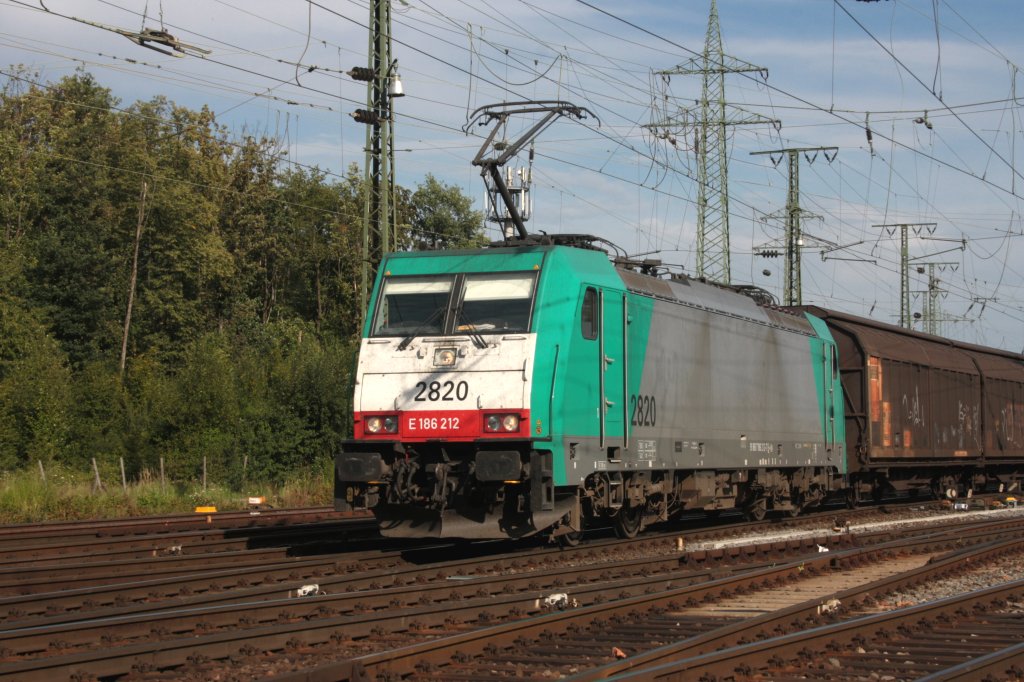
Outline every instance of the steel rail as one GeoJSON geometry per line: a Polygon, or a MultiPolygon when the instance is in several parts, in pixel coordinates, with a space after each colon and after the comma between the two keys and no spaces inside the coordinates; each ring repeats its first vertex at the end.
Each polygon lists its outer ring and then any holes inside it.
{"type": "MultiPolygon", "coordinates": [[[[0,678],[13,677],[22,680],[45,679],[83,669],[96,676],[117,675],[138,666],[162,668],[184,665],[197,656],[221,658],[238,654],[240,648],[258,646],[262,649],[281,648],[282,643],[324,644],[334,638],[369,637],[375,632],[398,628],[408,628],[412,621],[435,626],[478,619],[482,610],[504,608],[514,617],[537,612],[536,595],[500,595],[476,599],[455,599],[429,605],[356,615],[334,616],[318,611],[320,599],[292,601],[287,621],[309,617],[309,621],[291,622],[189,636],[163,641],[114,646],[115,641],[107,642],[111,648],[105,651],[93,650],[71,654],[46,657],[31,661],[17,661],[0,665],[0,678]]],[[[787,564],[789,573],[798,574],[810,566],[822,561],[824,566],[844,553],[838,553],[829,559],[817,557],[787,564]]],[[[755,556],[760,552],[785,550],[785,543],[769,542],[757,552],[735,551],[730,557],[755,556]]],[[[649,592],[652,582],[665,589],[664,578],[636,578],[634,590],[649,592]]],[[[957,543],[957,532],[931,530],[933,535],[941,535],[945,539],[922,541],[930,544],[941,542],[951,546],[957,543]]],[[[772,567],[754,573],[769,572],[773,580],[780,569],[772,567]]],[[[627,599],[621,603],[652,599],[646,595],[627,599]]],[[[517,560],[525,570],[528,561],[520,555],[517,560]]],[[[606,589],[599,585],[593,589],[597,593],[607,593],[606,589]]],[[[57,648],[75,645],[72,641],[57,644],[57,648]]],[[[506,583],[509,579],[508,574],[496,577],[506,583]]],[[[423,592],[424,588],[413,586],[413,590],[423,592]]],[[[493,563],[493,557],[479,560],[493,563]]],[[[875,551],[858,549],[851,552],[875,551]]]]}
{"type": "MultiPolygon", "coordinates": [[[[717,595],[766,589],[781,582],[800,579],[816,572],[827,572],[871,559],[882,560],[896,551],[959,551],[970,539],[954,534],[910,541],[900,541],[824,555],[709,582],[550,614],[538,615],[514,622],[411,644],[394,650],[359,657],[353,660],[363,665],[368,675],[400,676],[426,670],[440,670],[443,679],[446,667],[462,668],[467,659],[484,656],[488,665],[493,665],[503,649],[518,646],[535,647],[534,642],[547,635],[584,628],[598,620],[607,621],[637,613],[679,608],[679,604],[715,599],[717,595]]],[[[317,674],[316,679],[329,679],[337,672],[328,665],[321,670],[307,671],[301,674],[317,674]]],[[[273,678],[280,681],[295,682],[303,678],[300,674],[286,675],[273,678]]],[[[984,551],[1004,551],[989,547],[984,551]]],[[[1024,543],[1019,537],[1011,542],[1024,543]]],[[[1015,532],[1003,528],[1000,532],[1015,532]]]]}
{"type": "MultiPolygon", "coordinates": [[[[569,679],[578,680],[592,679],[685,681],[694,679],[694,674],[728,676],[732,679],[761,679],[758,670],[792,658],[803,659],[805,666],[810,660],[808,651],[826,651],[834,654],[842,648],[864,647],[863,638],[865,633],[919,630],[923,622],[953,618],[961,638],[985,618],[979,611],[988,611],[1003,601],[1024,599],[1024,580],[1017,580],[985,589],[913,606],[816,627],[701,654],[655,667],[646,667],[610,677],[581,676],[569,679]]],[[[991,669],[1002,675],[1020,660],[1011,657],[1021,649],[1020,639],[1024,634],[1024,619],[1019,619],[1017,630],[1007,630],[1007,644],[990,653],[982,666],[977,660],[964,662],[950,668],[948,674],[941,671],[934,672],[935,679],[980,679],[979,671],[991,669]]],[[[891,649],[899,650],[899,642],[892,642],[891,649]]],[[[880,676],[892,671],[878,670],[880,676]]],[[[889,658],[898,658],[891,651],[889,658]]]]}

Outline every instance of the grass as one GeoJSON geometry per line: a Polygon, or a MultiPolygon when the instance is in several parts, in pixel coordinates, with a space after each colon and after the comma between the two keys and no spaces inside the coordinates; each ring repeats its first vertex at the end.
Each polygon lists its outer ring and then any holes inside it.
{"type": "Polygon", "coordinates": [[[193,512],[197,506],[214,506],[220,511],[247,509],[249,496],[264,496],[267,504],[279,508],[329,505],[333,498],[331,468],[320,467],[300,473],[279,484],[249,482],[241,485],[208,485],[204,491],[201,482],[194,481],[163,484],[145,471],[138,481],[130,482],[126,488],[105,484],[104,490],[94,491],[91,475],[56,467],[47,470],[47,478],[44,482],[38,470],[4,472],[0,477],[0,524],[145,516],[193,512]]]}

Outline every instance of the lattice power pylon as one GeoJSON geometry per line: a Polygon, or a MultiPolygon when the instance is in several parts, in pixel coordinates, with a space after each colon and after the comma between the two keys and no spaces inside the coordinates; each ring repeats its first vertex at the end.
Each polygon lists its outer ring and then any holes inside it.
{"type": "Polygon", "coordinates": [[[731,73],[756,72],[767,78],[766,69],[724,54],[716,0],[711,0],[709,19],[703,54],[671,69],[656,72],[661,75],[702,75],[702,96],[697,107],[681,109],[680,116],[649,124],[648,128],[687,128],[686,121],[694,121],[695,135],[694,148],[698,169],[698,200],[697,275],[714,281],[730,283],[731,276],[730,267],[727,127],[748,124],[774,124],[777,128],[780,122],[725,104],[725,75],[731,73]]]}

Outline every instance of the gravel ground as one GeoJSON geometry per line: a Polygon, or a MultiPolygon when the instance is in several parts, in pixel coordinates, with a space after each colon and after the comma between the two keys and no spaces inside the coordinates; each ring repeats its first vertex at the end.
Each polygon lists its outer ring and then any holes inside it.
{"type": "MultiPolygon", "coordinates": [[[[902,508],[892,512],[892,519],[851,525],[842,528],[830,526],[813,529],[805,529],[770,531],[761,531],[756,534],[759,542],[768,542],[829,536],[836,536],[848,533],[861,533],[891,530],[916,526],[947,526],[951,523],[963,523],[991,518],[1014,517],[1024,518],[1024,506],[993,509],[974,509],[966,511],[940,510],[918,507],[902,508]]],[[[686,543],[685,551],[710,550],[734,546],[750,545],[752,534],[728,539],[704,542],[686,543]]]]}
{"type": "MultiPolygon", "coordinates": [[[[984,589],[1019,579],[1024,573],[1024,552],[1015,555],[1005,556],[987,564],[973,566],[958,575],[888,594],[879,600],[876,610],[881,611],[908,607],[927,602],[934,601],[984,589]]],[[[1001,612],[1008,613],[1024,613],[1024,603],[1011,603],[1001,612]]]]}

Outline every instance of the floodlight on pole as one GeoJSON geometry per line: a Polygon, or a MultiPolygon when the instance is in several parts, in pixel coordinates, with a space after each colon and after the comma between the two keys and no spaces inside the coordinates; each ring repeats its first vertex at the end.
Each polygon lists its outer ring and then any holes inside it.
{"type": "Polygon", "coordinates": [[[391,98],[403,97],[405,95],[403,86],[399,73],[398,75],[397,66],[398,61],[396,58],[388,69],[388,96],[391,98]]]}

